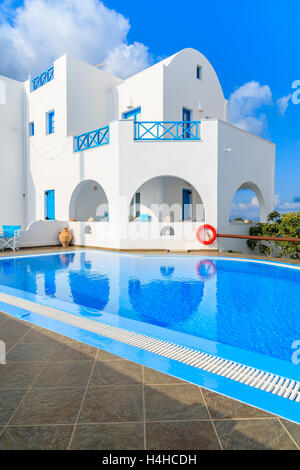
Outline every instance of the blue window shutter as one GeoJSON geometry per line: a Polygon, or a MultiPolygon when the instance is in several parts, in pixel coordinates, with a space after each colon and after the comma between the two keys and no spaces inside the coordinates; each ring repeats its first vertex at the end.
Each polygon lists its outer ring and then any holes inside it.
{"type": "Polygon", "coordinates": [[[29,125],[29,136],[34,136],[34,122],[30,122],[29,125]]]}
{"type": "Polygon", "coordinates": [[[192,214],[192,191],[188,189],[183,189],[182,196],[182,220],[185,220],[191,218],[192,214]]]}
{"type": "Polygon", "coordinates": [[[55,114],[53,109],[52,111],[48,112],[47,115],[48,122],[47,125],[48,134],[53,134],[54,132],[54,118],[55,114]]]}
{"type": "Polygon", "coordinates": [[[55,190],[47,190],[49,191],[45,191],[45,219],[48,220],[55,220],[55,190]]]}

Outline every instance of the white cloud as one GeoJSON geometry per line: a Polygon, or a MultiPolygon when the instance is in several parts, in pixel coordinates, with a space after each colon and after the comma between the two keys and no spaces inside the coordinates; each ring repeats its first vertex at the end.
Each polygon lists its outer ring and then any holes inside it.
{"type": "Polygon", "coordinates": [[[25,0],[24,5],[16,10],[12,8],[12,3],[6,0],[0,8],[0,46],[1,52],[0,73],[19,79],[25,79],[29,73],[35,75],[50,66],[54,60],[66,52],[70,55],[92,64],[105,63],[108,70],[124,78],[145,68],[151,62],[147,47],[140,43],[127,44],[126,38],[130,27],[129,20],[122,15],[104,6],[100,0],[46,0],[25,0]],[[7,19],[8,10],[10,14],[10,23],[7,19]]]}
{"type": "Polygon", "coordinates": [[[300,202],[296,201],[290,202],[291,201],[281,202],[280,199],[280,195],[276,194],[278,195],[275,195],[275,209],[281,212],[288,211],[299,211],[300,209],[300,202]]]}
{"type": "Polygon", "coordinates": [[[286,210],[300,210],[300,202],[284,202],[286,203],[281,203],[277,205],[277,209],[286,210]]]}
{"type": "Polygon", "coordinates": [[[281,115],[283,116],[285,113],[288,107],[289,102],[292,97],[292,95],[290,94],[287,95],[282,97],[278,99],[277,99],[276,103],[277,102],[278,109],[281,115]]]}
{"type": "Polygon", "coordinates": [[[257,197],[255,197],[257,196],[253,197],[250,203],[251,207],[259,207],[259,203],[257,197]]]}
{"type": "Polygon", "coordinates": [[[272,105],[272,93],[270,87],[267,85],[262,85],[256,81],[251,81],[238,88],[230,95],[228,109],[228,116],[231,123],[243,129],[256,134],[261,134],[266,127],[267,123],[265,114],[259,112],[260,108],[265,105],[272,105]]]}
{"type": "Polygon", "coordinates": [[[248,202],[241,202],[237,203],[233,202],[232,205],[232,209],[236,211],[237,210],[248,210],[255,209],[259,207],[259,203],[257,197],[255,196],[248,202]]]}
{"type": "Polygon", "coordinates": [[[274,205],[277,206],[280,202],[280,196],[279,194],[275,194],[274,199],[274,205]]]}

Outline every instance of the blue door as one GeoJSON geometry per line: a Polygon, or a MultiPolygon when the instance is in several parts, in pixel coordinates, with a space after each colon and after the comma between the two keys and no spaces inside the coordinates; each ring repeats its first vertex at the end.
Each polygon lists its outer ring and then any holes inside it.
{"type": "Polygon", "coordinates": [[[55,190],[47,190],[49,191],[45,191],[45,219],[48,220],[55,220],[55,190]]]}
{"type": "MultiPolygon", "coordinates": [[[[191,115],[191,111],[189,109],[185,108],[183,108],[182,120],[187,123],[185,125],[184,123],[184,128],[188,131],[190,130],[191,115]]],[[[183,134],[183,138],[190,138],[190,132],[185,132],[183,134]]]]}
{"type": "Polygon", "coordinates": [[[183,189],[182,198],[182,220],[185,220],[192,219],[192,191],[188,189],[183,189]]]}

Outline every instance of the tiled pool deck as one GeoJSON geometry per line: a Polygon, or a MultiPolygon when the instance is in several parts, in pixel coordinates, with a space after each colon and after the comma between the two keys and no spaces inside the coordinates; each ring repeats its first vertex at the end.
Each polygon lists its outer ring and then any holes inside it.
{"type": "MultiPolygon", "coordinates": [[[[7,350],[7,365],[0,365],[0,449],[73,449],[120,450],[155,449],[159,450],[234,449],[277,449],[300,450],[300,426],[233,400],[216,394],[105,352],[0,313],[0,339],[5,341],[7,350]]],[[[35,253],[42,250],[29,250],[35,253]]]]}
{"type": "Polygon", "coordinates": [[[135,449],[182,449],[300,449],[300,426],[179,380],[125,360],[95,348],[12,318],[0,313],[0,336],[7,344],[7,365],[0,365],[0,449],[93,449],[114,450],[135,449]]]}

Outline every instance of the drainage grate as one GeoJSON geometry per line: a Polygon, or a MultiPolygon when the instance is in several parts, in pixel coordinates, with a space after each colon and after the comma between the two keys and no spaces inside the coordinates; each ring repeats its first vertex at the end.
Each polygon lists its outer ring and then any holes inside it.
{"type": "Polygon", "coordinates": [[[97,329],[99,334],[121,342],[191,366],[250,386],[256,388],[284,397],[300,403],[300,382],[286,378],[251,367],[227,360],[195,350],[144,335],[108,325],[101,324],[97,329]]]}
{"type": "Polygon", "coordinates": [[[49,307],[2,293],[0,293],[0,300],[20,308],[60,321],[120,342],[182,363],[235,381],[288,399],[296,402],[300,402],[300,382],[267,372],[235,362],[186,347],[177,345],[169,342],[117,327],[87,319],[83,319],[77,316],[49,307]]]}

